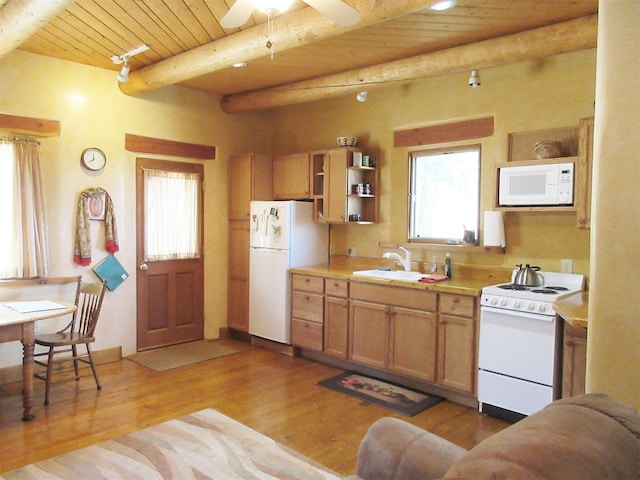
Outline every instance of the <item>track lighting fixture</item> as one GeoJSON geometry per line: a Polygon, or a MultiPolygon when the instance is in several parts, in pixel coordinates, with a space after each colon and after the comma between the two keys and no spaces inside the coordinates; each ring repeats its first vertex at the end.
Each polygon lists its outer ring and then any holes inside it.
{"type": "Polygon", "coordinates": [[[478,70],[473,70],[470,77],[469,78],[468,82],[469,86],[473,87],[477,87],[481,85],[481,80],[479,75],[478,70]]]}
{"type": "Polygon", "coordinates": [[[368,92],[366,91],[361,91],[356,95],[356,99],[357,101],[362,103],[366,102],[368,94],[368,92]]]}
{"type": "Polygon", "coordinates": [[[128,80],[128,76],[130,71],[129,60],[132,56],[136,55],[145,51],[151,48],[145,44],[121,55],[113,55],[111,58],[112,62],[117,65],[124,64],[121,69],[117,76],[118,81],[125,84],[128,80]]]}
{"type": "Polygon", "coordinates": [[[130,70],[129,64],[128,63],[128,59],[124,59],[124,64],[121,69],[117,76],[118,81],[122,83],[126,83],[128,81],[128,77],[130,70]]]}

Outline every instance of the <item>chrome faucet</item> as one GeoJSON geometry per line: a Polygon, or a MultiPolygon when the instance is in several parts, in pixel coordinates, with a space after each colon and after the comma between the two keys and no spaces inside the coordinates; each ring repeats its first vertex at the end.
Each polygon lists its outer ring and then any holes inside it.
{"type": "Polygon", "coordinates": [[[383,254],[383,258],[391,258],[396,259],[399,264],[403,266],[405,271],[411,271],[411,253],[407,249],[403,247],[398,248],[405,253],[405,257],[403,260],[402,256],[397,253],[393,252],[387,252],[383,254]]]}

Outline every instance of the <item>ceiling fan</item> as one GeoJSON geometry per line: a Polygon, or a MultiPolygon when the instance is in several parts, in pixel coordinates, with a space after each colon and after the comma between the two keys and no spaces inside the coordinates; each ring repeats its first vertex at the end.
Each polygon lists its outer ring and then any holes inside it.
{"type": "MultiPolygon", "coordinates": [[[[235,2],[221,21],[221,26],[225,28],[234,28],[243,26],[256,8],[266,14],[270,18],[278,14],[282,13],[291,6],[294,0],[237,0],[235,2]]],[[[331,19],[336,23],[342,25],[352,25],[360,19],[360,13],[352,7],[348,5],[341,0],[303,0],[309,5],[331,19]]]]}

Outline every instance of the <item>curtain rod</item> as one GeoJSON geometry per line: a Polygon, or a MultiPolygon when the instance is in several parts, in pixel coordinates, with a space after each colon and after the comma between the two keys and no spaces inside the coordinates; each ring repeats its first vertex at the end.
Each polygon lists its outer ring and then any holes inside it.
{"type": "Polygon", "coordinates": [[[26,143],[34,143],[38,145],[40,145],[40,141],[34,138],[27,136],[13,136],[3,135],[5,136],[0,136],[0,142],[5,143],[17,143],[21,142],[26,143]]]}

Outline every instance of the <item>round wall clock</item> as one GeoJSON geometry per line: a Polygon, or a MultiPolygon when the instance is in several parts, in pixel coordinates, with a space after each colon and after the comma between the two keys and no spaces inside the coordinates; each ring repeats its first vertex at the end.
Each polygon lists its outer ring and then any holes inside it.
{"type": "Polygon", "coordinates": [[[89,170],[94,171],[98,171],[102,169],[106,166],[106,156],[103,151],[97,148],[92,147],[84,150],[81,155],[81,163],[83,167],[89,170]]]}

